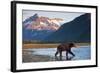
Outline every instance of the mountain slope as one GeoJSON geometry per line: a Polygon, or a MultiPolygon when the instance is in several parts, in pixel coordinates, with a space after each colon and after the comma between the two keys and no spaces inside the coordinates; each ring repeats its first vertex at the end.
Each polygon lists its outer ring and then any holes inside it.
{"type": "Polygon", "coordinates": [[[26,21],[23,21],[23,24],[24,28],[28,29],[37,30],[57,30],[60,26],[60,21],[62,21],[62,19],[58,18],[52,18],[41,16],[40,17],[37,13],[32,16],[24,20],[26,21]]]}
{"type": "Polygon", "coordinates": [[[45,30],[40,30],[42,31],[36,30],[24,29],[23,30],[23,40],[26,41],[24,40],[30,41],[34,40],[35,41],[40,41],[55,31],[45,30]]]}
{"type": "Polygon", "coordinates": [[[87,13],[85,14],[80,16],[76,18],[72,21],[64,24],[55,32],[51,34],[51,35],[44,39],[44,41],[49,42],[90,42],[91,37],[90,39],[91,33],[90,35],[91,31],[91,17],[89,13],[87,13]]]}
{"type": "Polygon", "coordinates": [[[30,24],[32,23],[30,22],[36,21],[37,17],[38,19],[38,14],[34,14],[34,15],[24,20],[23,23],[24,26],[30,24]]]}

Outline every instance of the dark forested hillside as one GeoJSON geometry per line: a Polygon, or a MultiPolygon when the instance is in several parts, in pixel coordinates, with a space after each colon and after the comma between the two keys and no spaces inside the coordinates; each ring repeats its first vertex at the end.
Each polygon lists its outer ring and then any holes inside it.
{"type": "Polygon", "coordinates": [[[67,23],[65,23],[55,32],[50,35],[44,39],[44,41],[49,42],[90,42],[91,36],[90,38],[91,34],[91,15],[88,13],[86,13],[82,15],[74,19],[74,20],[67,23]]]}

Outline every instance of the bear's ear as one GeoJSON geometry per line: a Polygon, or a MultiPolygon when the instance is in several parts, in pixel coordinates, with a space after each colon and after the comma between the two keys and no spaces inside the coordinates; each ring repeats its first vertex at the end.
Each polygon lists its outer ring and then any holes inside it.
{"type": "Polygon", "coordinates": [[[74,47],[74,44],[73,43],[69,43],[69,47],[74,47]]]}

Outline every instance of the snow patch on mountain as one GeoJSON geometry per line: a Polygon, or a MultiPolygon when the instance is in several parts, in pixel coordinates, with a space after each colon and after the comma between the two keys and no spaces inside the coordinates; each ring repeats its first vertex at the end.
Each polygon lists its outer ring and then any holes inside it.
{"type": "Polygon", "coordinates": [[[38,30],[58,30],[61,24],[60,23],[64,20],[60,18],[50,18],[42,16],[39,16],[37,13],[32,16],[28,18],[24,21],[23,20],[23,24],[24,28],[29,29],[35,30],[33,29],[38,30]]]}

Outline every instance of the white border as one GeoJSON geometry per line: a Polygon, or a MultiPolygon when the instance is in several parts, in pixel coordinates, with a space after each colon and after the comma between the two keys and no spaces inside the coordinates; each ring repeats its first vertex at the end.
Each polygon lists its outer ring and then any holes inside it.
{"type": "Polygon", "coordinates": [[[22,4],[17,4],[17,12],[16,16],[17,14],[17,19],[16,24],[17,22],[16,26],[17,30],[16,36],[17,34],[17,39],[16,44],[17,42],[16,47],[17,45],[16,50],[17,54],[16,55],[17,61],[16,59],[17,65],[17,70],[28,69],[32,69],[45,68],[60,67],[65,67],[80,66],[90,65],[94,65],[96,64],[95,60],[96,62],[96,53],[95,55],[96,51],[95,49],[96,43],[96,39],[95,41],[96,35],[95,36],[96,32],[95,34],[96,26],[96,22],[95,18],[96,19],[95,15],[96,11],[94,8],[89,8],[73,7],[69,7],[65,6],[67,7],[53,6],[37,5],[32,4],[34,5],[22,4]],[[91,60],[86,60],[70,61],[54,62],[48,62],[32,63],[22,63],[22,9],[35,10],[40,10],[55,11],[65,11],[70,12],[68,11],[73,12],[80,12],[80,11],[82,12],[91,13],[91,35],[92,33],[91,40],[91,46],[92,44],[91,49],[92,47],[91,52],[91,60]]]}

